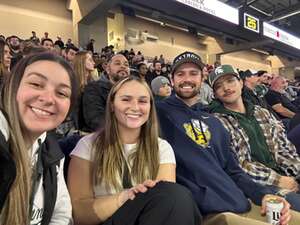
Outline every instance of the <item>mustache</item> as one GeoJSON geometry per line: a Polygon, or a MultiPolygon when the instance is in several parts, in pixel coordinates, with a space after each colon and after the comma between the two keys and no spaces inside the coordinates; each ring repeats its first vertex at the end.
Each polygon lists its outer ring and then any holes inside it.
{"type": "Polygon", "coordinates": [[[197,86],[193,83],[191,82],[184,82],[180,84],[179,87],[182,88],[184,86],[188,86],[186,85],[193,87],[197,86]]]}
{"type": "Polygon", "coordinates": [[[128,71],[126,70],[118,70],[117,73],[124,72],[128,74],[128,71]]]}
{"type": "Polygon", "coordinates": [[[232,94],[236,92],[234,91],[225,91],[224,96],[227,96],[232,94]]]}

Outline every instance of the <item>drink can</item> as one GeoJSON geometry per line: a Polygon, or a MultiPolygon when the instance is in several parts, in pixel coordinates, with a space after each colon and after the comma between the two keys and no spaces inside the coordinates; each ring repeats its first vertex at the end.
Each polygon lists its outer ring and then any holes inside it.
{"type": "Polygon", "coordinates": [[[278,199],[274,198],[271,198],[267,200],[266,205],[266,210],[267,222],[273,225],[280,225],[281,210],[283,209],[284,205],[282,201],[278,199]]]}

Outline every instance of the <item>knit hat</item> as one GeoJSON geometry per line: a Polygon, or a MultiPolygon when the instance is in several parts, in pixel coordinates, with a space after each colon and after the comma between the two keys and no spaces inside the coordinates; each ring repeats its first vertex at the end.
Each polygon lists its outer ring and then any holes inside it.
{"type": "Polygon", "coordinates": [[[159,89],[166,84],[170,85],[170,83],[168,79],[166,77],[162,76],[158,76],[152,80],[151,85],[152,93],[153,91],[154,95],[158,95],[159,93],[159,89]]]}
{"type": "Polygon", "coordinates": [[[171,72],[172,76],[175,72],[177,68],[183,64],[188,63],[192,63],[196,65],[202,70],[204,66],[204,63],[202,61],[200,56],[194,53],[190,52],[184,52],[179,55],[174,59],[171,72]]]}
{"type": "Polygon", "coordinates": [[[213,88],[214,83],[221,77],[230,74],[236,76],[239,80],[240,78],[238,71],[232,66],[230,65],[222,65],[218,67],[209,74],[208,80],[211,87],[213,88]]]}

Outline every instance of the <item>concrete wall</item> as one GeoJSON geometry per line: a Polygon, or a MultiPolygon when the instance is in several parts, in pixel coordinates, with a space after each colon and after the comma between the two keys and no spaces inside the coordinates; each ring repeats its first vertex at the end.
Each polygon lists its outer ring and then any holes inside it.
{"type": "Polygon", "coordinates": [[[206,48],[199,44],[199,40],[197,38],[186,32],[178,30],[174,28],[166,27],[162,26],[159,24],[151,22],[135,17],[125,16],[124,30],[125,30],[123,37],[124,37],[126,32],[128,28],[132,28],[141,31],[145,31],[158,37],[158,41],[147,41],[147,40],[142,43],[137,44],[126,41],[125,44],[125,48],[128,49],[132,48],[136,50],[140,50],[144,55],[149,57],[160,56],[160,53],[164,55],[165,59],[172,61],[174,57],[181,53],[185,51],[191,51],[196,53],[200,55],[206,63],[206,48]]]}
{"type": "Polygon", "coordinates": [[[38,37],[43,36],[44,32],[48,31],[50,38],[55,40],[57,35],[60,35],[64,41],[68,38],[73,38],[72,19],[72,15],[70,11],[66,9],[66,0],[28,0],[24,1],[20,0],[1,0],[0,5],[0,25],[1,29],[0,33],[6,36],[14,34],[24,39],[29,38],[32,30],[36,31],[38,37]]]}

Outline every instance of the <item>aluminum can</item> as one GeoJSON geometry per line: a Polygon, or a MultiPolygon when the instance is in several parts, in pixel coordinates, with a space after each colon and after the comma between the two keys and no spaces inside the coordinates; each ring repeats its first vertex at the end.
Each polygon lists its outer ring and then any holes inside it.
{"type": "Polygon", "coordinates": [[[271,198],[267,200],[266,205],[266,210],[267,222],[273,225],[280,225],[281,210],[283,209],[284,205],[282,201],[278,199],[274,198],[271,198]]]}

